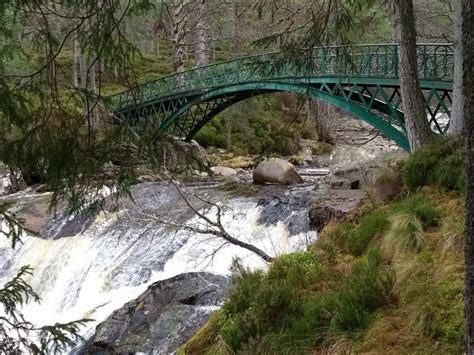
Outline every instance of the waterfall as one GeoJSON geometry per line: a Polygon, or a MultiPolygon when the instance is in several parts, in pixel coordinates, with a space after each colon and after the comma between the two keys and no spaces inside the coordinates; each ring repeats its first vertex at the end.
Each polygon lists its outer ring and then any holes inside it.
{"type": "MultiPolygon", "coordinates": [[[[5,238],[0,239],[0,285],[12,278],[21,266],[29,265],[34,269],[33,274],[26,280],[41,297],[41,304],[29,303],[23,307],[23,311],[27,319],[38,326],[89,318],[94,319],[82,333],[87,338],[93,334],[95,326],[109,316],[113,311],[142,293],[152,283],[191,271],[206,271],[217,274],[228,274],[233,257],[240,257],[244,264],[252,268],[265,267],[265,263],[253,253],[233,245],[224,244],[224,240],[211,236],[173,228],[168,225],[151,221],[145,217],[151,215],[181,223],[197,226],[204,223],[188,209],[173,186],[162,183],[143,183],[132,187],[133,200],[121,200],[116,208],[108,208],[95,214],[89,222],[79,219],[81,224],[80,232],[73,235],[57,238],[57,230],[64,226],[68,217],[54,218],[55,233],[48,236],[24,236],[21,243],[12,251],[10,241],[5,238]]],[[[295,187],[266,187],[255,197],[226,197],[215,185],[188,186],[193,192],[226,206],[221,222],[232,236],[255,245],[273,256],[305,248],[316,238],[316,234],[308,228],[307,208],[316,191],[312,183],[295,187]]],[[[210,218],[215,219],[215,208],[206,208],[202,204],[197,207],[210,218]]]]}

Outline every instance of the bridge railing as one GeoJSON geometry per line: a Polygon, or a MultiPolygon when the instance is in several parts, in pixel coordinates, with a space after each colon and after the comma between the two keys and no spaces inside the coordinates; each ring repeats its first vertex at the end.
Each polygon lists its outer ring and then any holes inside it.
{"type": "MultiPolygon", "coordinates": [[[[198,92],[206,89],[242,83],[287,78],[310,78],[326,76],[380,78],[394,79],[398,78],[398,45],[361,45],[359,46],[339,46],[316,48],[304,58],[293,59],[280,52],[268,53],[245,57],[197,68],[174,74],[149,82],[108,98],[109,104],[117,110],[145,103],[149,101],[190,92],[198,92]]],[[[419,77],[423,80],[452,80],[453,74],[453,49],[451,44],[417,44],[419,77]]]]}

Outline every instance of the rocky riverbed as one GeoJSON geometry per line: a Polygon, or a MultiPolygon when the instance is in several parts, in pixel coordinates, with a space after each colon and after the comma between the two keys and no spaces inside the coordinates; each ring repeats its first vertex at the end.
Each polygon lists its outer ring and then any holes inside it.
{"type": "MultiPolygon", "coordinates": [[[[196,215],[195,210],[213,221],[220,219],[225,230],[235,238],[254,245],[272,256],[307,248],[317,237],[317,231],[329,218],[340,216],[354,208],[365,196],[364,187],[380,166],[402,154],[380,136],[361,147],[339,143],[331,153],[307,157],[304,166],[295,167],[303,183],[291,185],[253,185],[252,169],[214,168],[214,176],[203,177],[176,185],[143,177],[131,190],[132,199],[114,200],[106,196],[111,192],[104,189],[105,203],[101,208],[93,208],[73,216],[67,216],[61,207],[53,214],[48,209],[50,194],[34,187],[9,195],[6,179],[1,179],[1,199],[12,204],[12,211],[22,218],[31,234],[23,237],[23,243],[12,250],[9,240],[0,239],[0,283],[9,280],[22,265],[29,264],[35,269],[28,281],[42,299],[42,304],[28,303],[24,308],[25,316],[35,324],[42,325],[85,318],[95,319],[82,333],[88,342],[69,352],[82,353],[172,353],[194,333],[223,301],[230,286],[229,267],[234,257],[240,258],[247,267],[264,268],[267,264],[253,253],[205,232],[210,224],[196,215]]],[[[359,127],[359,132],[366,132],[367,140],[372,132],[367,128],[359,127]]]]}

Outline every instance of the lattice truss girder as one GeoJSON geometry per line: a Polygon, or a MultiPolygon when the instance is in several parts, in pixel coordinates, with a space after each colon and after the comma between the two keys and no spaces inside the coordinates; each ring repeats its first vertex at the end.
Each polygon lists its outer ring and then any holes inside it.
{"type": "MultiPolygon", "coordinates": [[[[327,84],[323,83],[315,86],[317,90],[340,98],[349,103],[357,105],[366,111],[374,114],[398,130],[405,131],[404,114],[401,92],[399,87],[395,87],[379,85],[369,85],[355,84],[349,85],[327,84]]],[[[446,133],[449,126],[449,119],[451,115],[452,97],[452,92],[446,89],[438,89],[433,88],[422,90],[425,103],[426,114],[432,129],[435,133],[441,134],[446,133]]]]}
{"type": "MultiPolygon", "coordinates": [[[[329,95],[361,108],[367,112],[376,115],[378,119],[384,121],[399,131],[405,133],[405,129],[402,98],[399,87],[379,85],[317,83],[319,84],[303,85],[309,90],[316,90],[324,94],[329,95]]],[[[211,119],[226,108],[237,102],[252,96],[267,92],[264,90],[252,92],[236,93],[229,95],[211,98],[202,102],[198,100],[194,105],[176,118],[166,132],[180,139],[189,140],[211,119]]],[[[123,117],[127,123],[143,132],[148,132],[153,135],[160,130],[162,123],[175,114],[188,103],[193,101],[196,97],[185,97],[151,104],[128,111],[123,117]]],[[[425,101],[427,117],[433,130],[437,133],[445,133],[448,128],[452,102],[452,94],[449,90],[432,88],[422,90],[425,101]]]]}
{"type": "Polygon", "coordinates": [[[229,96],[224,96],[198,103],[175,120],[173,125],[168,130],[172,135],[182,140],[190,140],[198,130],[210,119],[238,100],[238,95],[231,95],[229,96]]]}
{"type": "Polygon", "coordinates": [[[163,101],[140,106],[132,110],[128,110],[121,114],[119,114],[121,119],[122,119],[130,126],[134,128],[134,130],[143,134],[148,132],[153,135],[157,131],[164,120],[188,102],[190,98],[186,97],[174,99],[167,101],[163,101]]]}

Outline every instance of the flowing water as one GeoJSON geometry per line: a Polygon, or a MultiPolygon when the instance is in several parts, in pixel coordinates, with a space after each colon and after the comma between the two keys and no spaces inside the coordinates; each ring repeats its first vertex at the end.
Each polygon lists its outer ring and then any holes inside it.
{"type": "MultiPolygon", "coordinates": [[[[41,298],[41,304],[29,303],[23,308],[26,318],[38,326],[87,318],[95,319],[82,332],[87,337],[92,336],[96,325],[108,317],[112,311],[141,294],[151,283],[191,271],[206,271],[218,274],[228,274],[233,257],[240,257],[244,264],[252,268],[265,267],[265,263],[253,253],[233,245],[225,244],[223,240],[210,235],[174,227],[182,224],[198,228],[206,228],[206,224],[189,209],[173,185],[162,183],[143,183],[132,187],[133,200],[120,200],[117,206],[107,205],[105,209],[86,218],[60,216],[51,220],[48,234],[40,237],[25,236],[22,244],[12,250],[9,240],[0,237],[0,285],[12,278],[21,266],[30,265],[35,271],[28,281],[41,298]]],[[[257,246],[272,256],[303,249],[316,238],[316,233],[309,229],[307,210],[312,198],[317,195],[325,193],[324,174],[328,172],[316,169],[306,169],[301,172],[307,183],[297,186],[264,186],[252,197],[229,197],[215,183],[189,184],[183,188],[190,196],[196,194],[223,207],[222,223],[232,236],[257,246]]],[[[195,198],[189,197],[194,206],[212,220],[216,220],[216,208],[195,198]]]]}

